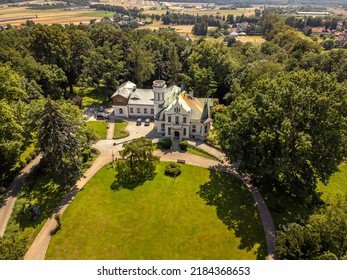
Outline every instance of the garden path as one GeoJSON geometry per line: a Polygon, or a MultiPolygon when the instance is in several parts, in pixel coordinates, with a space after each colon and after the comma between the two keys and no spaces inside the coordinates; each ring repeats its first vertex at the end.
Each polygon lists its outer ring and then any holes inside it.
{"type": "Polygon", "coordinates": [[[5,231],[13,210],[13,208],[17,199],[17,196],[23,183],[25,179],[28,175],[33,167],[38,164],[41,158],[42,157],[38,156],[23,168],[19,174],[14,180],[11,184],[5,196],[1,202],[0,200],[0,238],[2,237],[5,231]]]}

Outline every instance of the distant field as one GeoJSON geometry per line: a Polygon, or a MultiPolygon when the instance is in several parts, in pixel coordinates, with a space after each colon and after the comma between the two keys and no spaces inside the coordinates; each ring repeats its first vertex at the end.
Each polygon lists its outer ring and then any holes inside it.
{"type": "Polygon", "coordinates": [[[30,9],[27,7],[0,7],[0,20],[7,20],[0,22],[0,25],[12,24],[13,25],[19,25],[26,22],[26,19],[18,19],[21,18],[33,17],[32,20],[36,23],[51,24],[55,23],[66,24],[72,23],[79,24],[80,22],[84,23],[88,23],[92,19],[101,19],[104,17],[113,17],[113,12],[97,11],[93,9],[85,10],[67,11],[63,9],[41,10],[30,9]]]}
{"type": "Polygon", "coordinates": [[[210,10],[201,10],[201,8],[197,6],[196,8],[184,8],[177,6],[171,6],[167,5],[171,8],[168,10],[163,10],[159,9],[155,10],[145,9],[144,13],[149,14],[153,14],[160,15],[164,14],[168,11],[172,11],[172,12],[188,14],[195,15],[221,15],[221,16],[225,15],[232,14],[235,16],[241,16],[243,13],[245,16],[249,16],[254,15],[254,12],[255,8],[249,8],[233,10],[221,10],[214,8],[216,9],[210,10]]]}
{"type": "Polygon", "coordinates": [[[193,35],[191,33],[193,26],[194,25],[165,25],[160,21],[154,21],[153,24],[148,25],[139,27],[141,29],[146,29],[157,30],[161,28],[172,28],[182,35],[186,35],[188,33],[191,38],[193,35]]]}
{"type": "Polygon", "coordinates": [[[145,8],[143,9],[148,8],[156,6],[160,6],[159,5],[157,1],[153,1],[135,0],[102,0],[99,2],[95,2],[95,4],[101,4],[99,3],[112,5],[117,6],[132,7],[145,8]]]}
{"type": "Polygon", "coordinates": [[[347,11],[343,9],[339,8],[327,8],[327,10],[334,13],[338,15],[342,14],[343,15],[347,15],[347,11]]]}
{"type": "Polygon", "coordinates": [[[241,37],[237,37],[237,41],[239,41],[243,43],[247,43],[248,42],[256,44],[260,44],[266,41],[262,36],[239,36],[241,37]]]}

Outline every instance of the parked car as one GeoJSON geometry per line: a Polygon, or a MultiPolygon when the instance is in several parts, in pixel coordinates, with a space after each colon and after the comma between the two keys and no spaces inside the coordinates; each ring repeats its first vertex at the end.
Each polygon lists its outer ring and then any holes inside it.
{"type": "Polygon", "coordinates": [[[136,125],[141,125],[142,123],[142,119],[140,118],[138,118],[136,122],[136,125]]]}
{"type": "Polygon", "coordinates": [[[99,112],[96,117],[97,120],[108,120],[110,116],[108,115],[110,114],[105,113],[101,113],[99,112]]]}
{"type": "Polygon", "coordinates": [[[145,121],[145,126],[149,126],[150,122],[150,119],[147,118],[145,121]]]}

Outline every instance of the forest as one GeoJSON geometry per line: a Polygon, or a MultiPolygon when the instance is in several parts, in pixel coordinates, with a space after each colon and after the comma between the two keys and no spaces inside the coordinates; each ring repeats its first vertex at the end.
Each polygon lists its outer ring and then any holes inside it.
{"type": "MultiPolygon", "coordinates": [[[[241,171],[249,174],[260,189],[266,185],[311,209],[322,203],[317,188],[318,180],[326,184],[346,156],[347,114],[347,49],[323,51],[321,45],[300,35],[297,30],[285,24],[284,19],[273,13],[264,13],[259,19],[260,32],[266,39],[265,43],[258,45],[236,41],[228,44],[205,40],[187,41],[172,29],[162,29],[157,31],[121,28],[109,21],[84,25],[42,25],[28,20],[24,29],[9,28],[0,32],[0,157],[0,187],[6,188],[22,166],[19,157],[32,141],[48,154],[46,166],[50,168],[63,186],[73,184],[82,174],[81,159],[93,136],[83,123],[80,108],[83,104],[83,99],[107,100],[122,82],[129,80],[142,87],[150,88],[154,79],[165,79],[169,85],[176,84],[200,97],[213,97],[215,102],[214,116],[216,136],[207,139],[207,143],[220,147],[231,161],[239,161],[241,171]],[[48,133],[43,129],[50,116],[56,116],[57,126],[72,128],[64,137],[65,142],[55,144],[68,154],[72,145],[76,147],[68,161],[51,153],[48,133]],[[66,177],[52,163],[62,162],[68,170],[76,170],[66,177]],[[82,98],[82,104],[75,102],[77,96],[82,98]]],[[[325,249],[316,254],[322,257],[326,253],[325,249]]],[[[339,258],[345,257],[343,253],[335,254],[339,258]]]]}

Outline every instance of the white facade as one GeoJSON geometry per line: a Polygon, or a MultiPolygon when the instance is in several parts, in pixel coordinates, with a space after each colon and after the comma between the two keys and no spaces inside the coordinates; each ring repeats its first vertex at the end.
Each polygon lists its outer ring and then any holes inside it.
{"type": "Polygon", "coordinates": [[[210,112],[212,105],[212,99],[195,98],[193,95],[182,92],[180,88],[176,86],[167,87],[165,81],[161,80],[154,81],[152,90],[144,89],[137,89],[133,83],[129,82],[123,84],[112,97],[114,101],[114,113],[116,117],[133,118],[141,117],[154,119],[154,126],[156,131],[166,137],[180,139],[196,138],[203,139],[207,136],[210,129],[212,121],[210,117],[210,112]]]}

